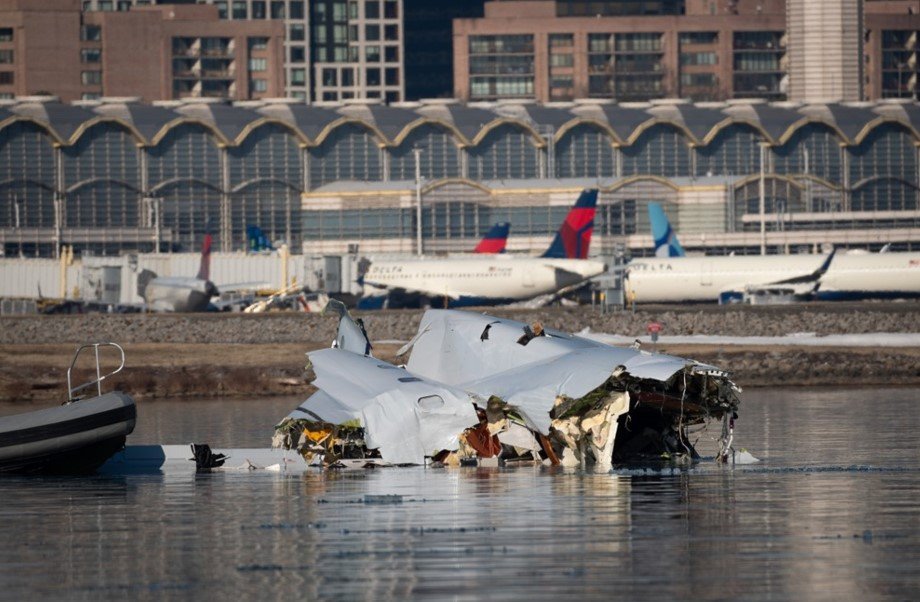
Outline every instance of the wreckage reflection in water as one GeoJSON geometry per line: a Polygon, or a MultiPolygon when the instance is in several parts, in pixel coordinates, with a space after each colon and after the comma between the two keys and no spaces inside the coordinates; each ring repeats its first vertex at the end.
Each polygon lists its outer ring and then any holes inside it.
{"type": "MultiPolygon", "coordinates": [[[[248,472],[77,479],[0,479],[0,580],[7,598],[122,599],[126,597],[348,599],[443,598],[555,599],[559,597],[643,600],[747,597],[762,599],[916,599],[920,586],[920,503],[920,389],[871,389],[857,390],[748,390],[736,434],[763,462],[735,469],[709,461],[672,474],[621,472],[606,474],[546,467],[432,469],[419,467],[339,472],[318,470],[294,475],[248,472]]],[[[191,425],[208,423],[205,437],[218,447],[258,445],[289,400],[256,403],[193,402],[182,404],[145,403],[132,443],[183,443],[191,425]]]]}

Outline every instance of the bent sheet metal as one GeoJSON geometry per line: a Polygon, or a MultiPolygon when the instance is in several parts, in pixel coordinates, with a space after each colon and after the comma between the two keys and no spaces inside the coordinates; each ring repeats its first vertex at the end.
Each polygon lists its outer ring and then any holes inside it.
{"type": "Polygon", "coordinates": [[[428,459],[449,464],[497,456],[506,461],[518,460],[609,467],[614,464],[668,457],[698,458],[686,434],[689,426],[721,419],[720,460],[729,454],[740,391],[723,370],[691,360],[629,348],[614,347],[566,333],[486,315],[454,310],[427,310],[416,335],[399,353],[411,352],[404,369],[372,357],[364,329],[339,307],[340,321],[334,348],[308,353],[318,391],[276,426],[275,446],[298,449],[309,460],[320,460],[329,466],[339,459],[367,458],[395,464],[422,464],[428,459]]]}

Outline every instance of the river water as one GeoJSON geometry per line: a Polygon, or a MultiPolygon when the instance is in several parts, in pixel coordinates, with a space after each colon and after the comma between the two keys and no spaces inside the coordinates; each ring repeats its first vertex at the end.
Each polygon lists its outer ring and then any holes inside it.
{"type": "MultiPolygon", "coordinates": [[[[0,478],[0,599],[146,599],[456,599],[700,599],[918,599],[920,595],[920,389],[767,389],[745,391],[735,442],[763,460],[758,464],[727,469],[708,462],[672,474],[629,472],[598,474],[545,468],[461,469],[406,468],[320,474],[230,473],[73,478],[0,478]]],[[[298,401],[277,399],[261,402],[150,402],[139,405],[139,425],[129,444],[207,441],[215,447],[263,446],[269,439],[272,424],[298,401]]],[[[0,406],[0,414],[34,408],[0,406]]]]}

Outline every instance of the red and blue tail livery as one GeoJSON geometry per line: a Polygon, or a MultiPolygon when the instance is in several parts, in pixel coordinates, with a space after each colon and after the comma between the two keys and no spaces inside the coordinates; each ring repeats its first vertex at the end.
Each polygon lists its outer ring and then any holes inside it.
{"type": "Polygon", "coordinates": [[[205,281],[210,279],[210,259],[212,244],[212,237],[210,233],[207,233],[204,238],[203,243],[201,257],[200,267],[197,278],[205,281]]]}
{"type": "Polygon", "coordinates": [[[509,234],[510,226],[510,222],[501,222],[493,225],[487,234],[478,244],[474,249],[474,253],[495,254],[505,252],[507,240],[509,234]]]}
{"type": "Polygon", "coordinates": [[[541,257],[550,258],[586,259],[592,234],[598,193],[598,189],[587,189],[582,192],[574,206],[569,212],[548,249],[541,257]]]}

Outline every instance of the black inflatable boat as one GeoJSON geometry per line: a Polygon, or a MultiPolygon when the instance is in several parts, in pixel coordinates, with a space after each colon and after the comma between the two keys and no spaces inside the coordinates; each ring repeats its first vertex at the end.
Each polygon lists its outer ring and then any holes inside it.
{"type": "Polygon", "coordinates": [[[101,382],[124,368],[124,351],[115,343],[98,343],[79,347],[68,370],[68,400],[61,406],[0,418],[0,473],[86,474],[94,471],[124,446],[127,435],[133,431],[136,420],[136,408],[132,397],[121,392],[102,393],[101,382]],[[94,348],[96,363],[96,380],[75,387],[71,387],[71,372],[81,351],[94,348]],[[108,374],[101,376],[99,365],[99,347],[115,347],[121,355],[120,367],[108,374]],[[80,399],[76,393],[96,384],[96,395],[80,399]]]}

